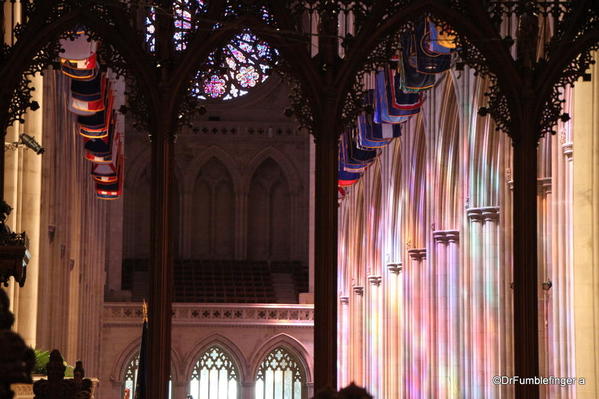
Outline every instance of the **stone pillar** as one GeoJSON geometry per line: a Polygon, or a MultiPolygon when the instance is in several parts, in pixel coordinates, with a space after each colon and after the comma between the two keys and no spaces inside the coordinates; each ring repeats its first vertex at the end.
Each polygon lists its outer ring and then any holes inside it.
{"type": "Polygon", "coordinates": [[[314,372],[315,391],[318,392],[326,388],[334,388],[338,385],[336,381],[337,373],[337,277],[337,216],[338,209],[337,194],[338,139],[335,121],[324,121],[316,137],[316,191],[315,214],[315,270],[318,270],[318,277],[315,281],[314,372]]]}
{"type": "Polygon", "coordinates": [[[156,129],[152,137],[152,201],[151,208],[152,212],[151,235],[151,255],[148,318],[149,323],[148,336],[148,377],[147,396],[154,398],[167,398],[170,372],[173,277],[173,244],[171,239],[173,234],[173,195],[174,173],[172,128],[166,119],[156,129]]]}
{"type": "MultiPolygon", "coordinates": [[[[599,345],[599,331],[596,327],[599,322],[599,276],[596,271],[599,263],[599,126],[596,121],[599,116],[599,64],[590,65],[592,77],[591,82],[577,81],[574,91],[574,140],[576,147],[576,157],[573,163],[573,276],[573,298],[576,366],[575,375],[586,377],[586,385],[576,385],[576,399],[593,399],[599,397],[599,353],[596,349],[599,345]]],[[[597,60],[598,51],[592,54],[597,60]]]]}
{"type": "Polygon", "coordinates": [[[495,375],[501,375],[499,355],[501,351],[502,344],[499,335],[501,311],[500,303],[503,299],[499,296],[502,269],[498,259],[499,227],[499,207],[485,207],[480,209],[483,221],[482,229],[483,235],[482,247],[483,251],[483,289],[482,293],[484,317],[484,372],[482,384],[485,388],[485,397],[493,398],[498,396],[501,386],[490,382],[495,375]]]}
{"type": "Polygon", "coordinates": [[[350,321],[349,296],[340,296],[339,299],[339,345],[339,355],[340,364],[343,365],[338,371],[338,378],[339,380],[338,385],[343,387],[349,385],[350,382],[349,377],[349,352],[351,344],[350,341],[350,327],[349,323],[350,321]]]}
{"type": "Polygon", "coordinates": [[[461,368],[459,353],[459,346],[460,326],[459,322],[460,310],[460,295],[459,276],[461,268],[460,259],[459,236],[459,231],[455,230],[446,230],[445,237],[448,243],[447,254],[446,290],[447,298],[447,304],[445,309],[447,310],[446,326],[447,334],[447,355],[446,359],[448,368],[447,377],[448,379],[447,392],[447,398],[456,398],[460,396],[459,377],[459,372],[461,368]]]}
{"type": "Polygon", "coordinates": [[[364,332],[363,303],[364,287],[360,286],[353,286],[353,295],[351,299],[351,326],[352,328],[350,334],[351,338],[350,357],[351,359],[350,372],[356,385],[360,386],[364,386],[364,364],[363,360],[364,356],[364,352],[363,348],[364,342],[364,332]]]}
{"type": "MultiPolygon", "coordinates": [[[[42,156],[35,153],[29,149],[19,150],[22,157],[20,175],[20,203],[17,209],[20,215],[20,228],[16,231],[25,231],[29,238],[29,250],[32,256],[27,266],[27,280],[25,286],[19,290],[18,319],[16,330],[21,334],[28,345],[35,347],[37,327],[38,281],[40,262],[40,220],[41,198],[42,156]]],[[[36,112],[30,111],[25,115],[26,121],[22,128],[22,132],[32,136],[42,145],[43,123],[43,113],[39,110],[36,112]]],[[[31,83],[35,89],[32,94],[32,100],[38,102],[41,108],[43,104],[43,77],[37,73],[31,83]]]]}
{"type": "Polygon", "coordinates": [[[433,343],[436,347],[436,358],[434,358],[436,373],[432,384],[437,386],[436,398],[443,399],[448,397],[450,380],[449,377],[448,352],[449,346],[448,335],[449,331],[448,326],[448,322],[453,315],[450,313],[448,292],[448,268],[449,264],[448,253],[448,240],[445,231],[433,231],[434,249],[435,252],[433,256],[434,262],[430,262],[433,267],[433,277],[436,290],[435,303],[436,330],[434,335],[435,339],[433,343]]]}
{"type": "Polygon", "coordinates": [[[387,268],[388,272],[386,290],[386,317],[383,321],[383,332],[386,339],[386,346],[384,350],[384,359],[383,368],[386,378],[386,387],[385,397],[394,398],[399,398],[403,388],[403,382],[401,368],[402,351],[400,351],[400,340],[402,339],[400,323],[400,308],[399,300],[402,294],[400,291],[400,274],[402,270],[402,262],[388,263],[387,268]]]}
{"type": "Polygon", "coordinates": [[[469,247],[466,255],[468,260],[465,272],[467,276],[465,284],[466,293],[463,298],[465,304],[466,318],[465,329],[466,333],[463,351],[468,365],[464,370],[464,387],[472,397],[482,396],[485,384],[484,375],[483,354],[479,352],[484,349],[483,292],[484,284],[482,272],[483,255],[481,250],[482,230],[482,213],[480,209],[472,208],[467,210],[469,247]]]}
{"type": "Polygon", "coordinates": [[[368,360],[366,370],[368,376],[367,381],[368,391],[375,397],[380,397],[382,393],[381,380],[383,370],[382,358],[383,354],[381,349],[383,333],[381,322],[381,315],[382,311],[380,294],[382,277],[377,275],[369,275],[367,278],[368,282],[367,299],[368,306],[367,310],[368,340],[368,345],[366,355],[368,360]]]}
{"type": "Polygon", "coordinates": [[[426,330],[430,328],[427,324],[427,317],[428,307],[426,301],[427,292],[423,289],[427,279],[424,275],[426,272],[426,249],[422,248],[416,249],[408,249],[408,255],[410,260],[408,282],[408,294],[405,299],[408,310],[406,317],[410,319],[409,326],[406,328],[409,339],[406,343],[409,354],[406,366],[411,370],[407,375],[407,381],[409,382],[408,397],[421,398],[428,397],[429,368],[427,354],[425,346],[428,344],[427,339],[426,330]]]}

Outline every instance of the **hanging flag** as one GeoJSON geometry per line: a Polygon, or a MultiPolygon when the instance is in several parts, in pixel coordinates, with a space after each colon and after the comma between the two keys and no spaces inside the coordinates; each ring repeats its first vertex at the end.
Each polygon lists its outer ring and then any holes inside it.
{"type": "Polygon", "coordinates": [[[417,25],[415,34],[413,37],[416,42],[416,67],[417,71],[423,74],[434,74],[444,72],[450,68],[451,58],[451,53],[440,53],[428,51],[432,40],[431,36],[433,31],[436,32],[436,26],[425,19],[417,25]]]}
{"type": "Polygon", "coordinates": [[[343,165],[343,169],[351,172],[362,171],[376,158],[377,154],[376,150],[366,149],[360,149],[351,133],[347,132],[342,133],[339,147],[340,159],[343,165]]]}
{"type": "Polygon", "coordinates": [[[361,173],[347,172],[343,167],[342,163],[340,162],[338,170],[338,186],[341,187],[346,187],[350,186],[354,184],[358,181],[361,176],[361,173]]]}
{"type": "Polygon", "coordinates": [[[102,100],[104,91],[108,83],[107,79],[104,74],[99,73],[91,80],[87,81],[71,80],[71,93],[73,98],[83,101],[93,101],[102,100]]]}
{"type": "Polygon", "coordinates": [[[393,88],[396,86],[391,86],[389,78],[385,71],[380,71],[376,73],[375,88],[375,98],[374,115],[373,119],[375,123],[381,123],[396,124],[405,122],[412,116],[418,113],[420,108],[420,103],[405,105],[398,104],[395,108],[390,104],[389,99],[395,97],[393,88]]]}
{"type": "Polygon", "coordinates": [[[428,32],[425,32],[425,41],[427,53],[442,55],[447,55],[456,50],[455,40],[456,36],[454,32],[445,27],[438,26],[428,19],[425,23],[428,24],[428,32]]]}
{"type": "Polygon", "coordinates": [[[124,157],[122,151],[122,144],[119,140],[117,153],[112,156],[117,161],[111,164],[116,172],[116,178],[110,174],[105,175],[101,175],[99,170],[95,169],[96,175],[92,170],[92,175],[96,183],[96,194],[97,198],[109,200],[117,199],[121,196],[124,183],[124,157]]]}
{"type": "Polygon", "coordinates": [[[401,75],[394,68],[388,67],[385,70],[385,87],[387,91],[387,97],[388,105],[391,111],[401,112],[402,111],[406,112],[411,111],[412,115],[418,113],[424,101],[424,96],[419,92],[405,92],[401,90],[401,75]]]}
{"type": "Polygon", "coordinates": [[[414,34],[406,34],[401,36],[402,44],[401,61],[397,64],[401,69],[401,81],[400,90],[407,92],[415,92],[428,89],[434,86],[435,80],[435,74],[423,73],[418,70],[418,50],[417,52],[418,42],[414,34]]]}
{"type": "Polygon", "coordinates": [[[147,305],[144,300],[143,307],[143,319],[142,334],[141,343],[137,373],[135,392],[135,396],[134,399],[146,399],[147,375],[146,373],[147,359],[148,331],[147,305]]]}
{"type": "Polygon", "coordinates": [[[107,136],[113,111],[113,102],[114,100],[112,90],[107,86],[104,105],[104,110],[96,112],[95,114],[87,116],[79,116],[78,121],[80,125],[80,135],[89,138],[103,138],[107,136]]]}
{"type": "MultiPolygon", "coordinates": [[[[374,124],[371,117],[365,113],[363,113],[358,116],[357,125],[357,141],[360,148],[367,149],[372,149],[381,148],[389,144],[391,140],[380,137],[375,137],[379,130],[383,130],[381,124],[374,124]],[[381,129],[376,129],[377,132],[374,131],[377,126],[381,129]]],[[[399,125],[386,125],[389,126],[397,126],[399,129],[399,125]]]]}
{"type": "Polygon", "coordinates": [[[61,57],[60,60],[61,65],[65,66],[72,69],[81,70],[88,70],[95,69],[97,64],[97,57],[96,53],[92,53],[89,57],[82,59],[72,59],[61,57]]]}
{"type": "Polygon", "coordinates": [[[98,74],[93,80],[87,81],[71,80],[71,91],[69,95],[69,110],[77,115],[86,116],[92,115],[105,109],[105,92],[107,88],[107,79],[100,74],[98,74]]]}
{"type": "Polygon", "coordinates": [[[68,60],[88,60],[97,53],[97,42],[90,39],[84,29],[78,29],[71,38],[60,39],[61,54],[61,58],[68,60]]]}
{"type": "MultiPolygon", "coordinates": [[[[87,153],[85,157],[93,162],[91,176],[92,174],[93,179],[103,184],[112,183],[116,182],[118,179],[118,172],[119,164],[116,162],[122,162],[121,158],[122,152],[122,147],[121,134],[115,133],[108,153],[94,154],[87,153]],[[89,159],[93,157],[95,159],[89,159]]],[[[94,140],[90,140],[85,144],[88,145],[90,141],[96,141],[94,140]]]]}

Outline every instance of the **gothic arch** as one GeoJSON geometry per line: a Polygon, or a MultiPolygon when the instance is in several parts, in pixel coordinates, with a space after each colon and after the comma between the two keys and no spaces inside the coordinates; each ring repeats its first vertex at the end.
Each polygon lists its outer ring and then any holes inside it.
{"type": "MultiPolygon", "coordinates": [[[[223,46],[237,34],[248,28],[253,34],[267,42],[279,51],[280,56],[291,66],[290,70],[294,71],[304,90],[311,100],[310,104],[317,104],[320,99],[319,93],[320,89],[319,83],[320,79],[318,72],[312,65],[311,57],[305,47],[305,43],[299,40],[289,39],[283,35],[276,33],[272,26],[256,18],[247,16],[240,16],[216,31],[207,36],[202,34],[200,29],[190,39],[187,48],[183,53],[181,62],[176,75],[178,79],[172,85],[173,96],[178,102],[185,93],[187,84],[190,78],[201,66],[211,52],[223,46]]],[[[272,5],[276,15],[286,15],[290,11],[274,1],[272,5]]],[[[288,24],[282,28],[293,31],[292,25],[288,24]]],[[[278,22],[287,21],[287,19],[277,18],[278,22]]],[[[220,15],[214,15],[216,19],[220,15]]]]}
{"type": "Polygon", "coordinates": [[[185,187],[193,187],[197,179],[200,170],[211,158],[215,158],[219,162],[224,165],[232,179],[233,183],[233,188],[236,195],[239,194],[243,179],[239,171],[240,169],[234,160],[234,158],[220,147],[215,145],[211,145],[203,150],[197,155],[193,159],[190,163],[187,169],[191,172],[184,175],[183,178],[185,187]]]}
{"type": "Polygon", "coordinates": [[[245,357],[235,343],[226,337],[218,333],[214,333],[198,342],[189,353],[184,362],[185,366],[183,376],[188,382],[192,373],[197,360],[205,353],[205,351],[214,346],[217,346],[224,350],[234,361],[239,373],[239,383],[245,382],[250,374],[248,372],[249,366],[245,357]]]}
{"type": "MultiPolygon", "coordinates": [[[[120,353],[113,365],[110,375],[110,380],[114,383],[123,384],[123,376],[125,373],[126,369],[134,356],[139,353],[141,342],[141,336],[128,344],[120,353]]],[[[182,381],[179,381],[186,376],[180,372],[184,369],[184,364],[182,363],[182,359],[176,350],[172,347],[171,352],[171,374],[173,383],[182,381]]]]}
{"type": "MultiPolygon", "coordinates": [[[[514,83],[519,75],[516,70],[514,61],[507,52],[498,51],[492,40],[488,40],[488,36],[495,37],[491,21],[482,23],[468,19],[458,11],[452,7],[433,0],[423,0],[421,1],[414,1],[404,7],[398,7],[396,11],[388,16],[374,31],[358,34],[355,40],[351,56],[341,70],[337,87],[342,88],[337,93],[337,108],[341,107],[344,99],[354,82],[355,77],[370,55],[374,51],[384,38],[397,31],[397,27],[401,27],[408,22],[424,15],[433,15],[447,22],[461,35],[467,38],[486,59],[485,65],[491,73],[498,77],[498,82],[510,103],[517,99],[518,85],[514,83]],[[487,31],[483,31],[480,27],[488,27],[487,31]]],[[[481,10],[480,14],[488,19],[486,12],[481,10]]]]}
{"type": "Polygon", "coordinates": [[[305,371],[306,384],[310,384],[313,382],[312,371],[312,360],[304,345],[297,339],[285,333],[280,333],[266,340],[254,353],[251,357],[251,371],[248,375],[254,380],[258,371],[259,366],[265,357],[272,351],[278,347],[283,347],[296,357],[302,366],[304,373],[305,371]]]}
{"type": "MultiPolygon", "coordinates": [[[[46,23],[46,20],[59,2],[54,4],[46,5],[37,4],[39,8],[50,7],[38,13],[25,24],[23,34],[16,42],[11,52],[11,56],[4,65],[0,78],[4,82],[8,82],[6,86],[8,97],[3,107],[7,105],[20,81],[22,75],[34,60],[37,53],[47,44],[63,33],[75,27],[84,25],[114,47],[125,60],[149,106],[157,103],[158,96],[152,84],[154,80],[148,59],[148,55],[142,50],[143,46],[136,42],[137,34],[128,24],[120,24],[118,32],[110,24],[100,20],[92,13],[82,7],[76,8],[72,11],[59,17],[51,23],[46,23]]],[[[1,113],[9,111],[1,109],[1,113]]]]}
{"type": "Polygon", "coordinates": [[[244,177],[242,189],[242,193],[248,193],[250,187],[251,181],[254,176],[257,169],[261,166],[263,162],[269,158],[276,162],[283,172],[288,183],[290,196],[295,196],[302,188],[298,172],[290,160],[281,152],[273,147],[268,146],[255,155],[248,163],[247,168],[248,173],[244,177]]]}
{"type": "MultiPolygon", "coordinates": [[[[149,147],[138,154],[133,160],[126,163],[126,177],[125,184],[129,181],[137,182],[146,170],[149,176],[151,175],[151,155],[149,147]]],[[[180,166],[175,163],[174,168],[174,174],[178,187],[180,193],[182,193],[183,183],[186,183],[185,177],[180,166]]]]}

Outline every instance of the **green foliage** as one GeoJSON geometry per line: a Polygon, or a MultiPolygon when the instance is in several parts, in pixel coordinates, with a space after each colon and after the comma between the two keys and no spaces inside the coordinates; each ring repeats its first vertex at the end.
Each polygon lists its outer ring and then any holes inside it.
{"type": "MultiPolygon", "coordinates": [[[[46,366],[49,361],[50,355],[50,351],[46,351],[37,349],[34,350],[35,354],[36,360],[35,366],[32,372],[34,374],[47,375],[46,366]]],[[[74,368],[70,365],[65,362],[64,363],[66,367],[65,373],[65,377],[73,377],[73,372],[74,368]]]]}

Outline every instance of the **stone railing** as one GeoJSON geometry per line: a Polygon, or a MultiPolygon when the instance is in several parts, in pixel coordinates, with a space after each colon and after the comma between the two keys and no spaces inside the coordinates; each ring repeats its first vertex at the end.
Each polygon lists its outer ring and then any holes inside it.
{"type": "Polygon", "coordinates": [[[197,122],[197,126],[192,129],[187,128],[182,131],[183,135],[230,137],[254,137],[258,138],[263,137],[272,139],[273,138],[298,137],[302,135],[296,125],[288,123],[271,123],[267,124],[260,122],[245,121],[241,122],[207,121],[197,122]]]}
{"type": "MultiPolygon", "coordinates": [[[[226,325],[265,325],[314,327],[314,306],[310,304],[286,304],[282,305],[274,304],[198,304],[176,303],[173,307],[173,325],[195,324],[226,325]]],[[[104,305],[103,320],[105,324],[140,324],[142,317],[142,303],[108,303],[104,305]]]]}

